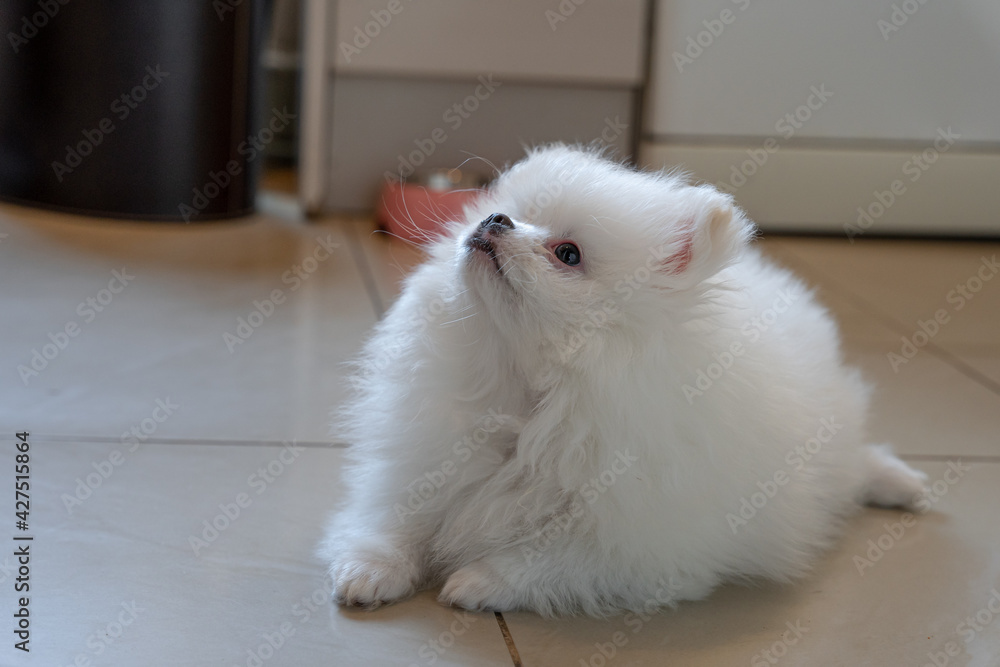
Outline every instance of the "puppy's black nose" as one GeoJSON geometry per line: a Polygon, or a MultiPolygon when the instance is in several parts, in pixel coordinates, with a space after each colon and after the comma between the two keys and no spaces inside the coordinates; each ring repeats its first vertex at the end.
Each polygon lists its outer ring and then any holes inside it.
{"type": "Polygon", "coordinates": [[[495,234],[501,234],[506,230],[514,228],[514,224],[509,217],[501,213],[495,213],[484,219],[480,224],[480,228],[495,234]]]}

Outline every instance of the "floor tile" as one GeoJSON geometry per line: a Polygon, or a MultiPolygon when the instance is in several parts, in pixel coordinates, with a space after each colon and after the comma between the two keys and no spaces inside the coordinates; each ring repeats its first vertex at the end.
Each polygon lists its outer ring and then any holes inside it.
{"type": "MultiPolygon", "coordinates": [[[[380,232],[365,218],[303,222],[293,197],[272,195],[261,198],[261,213],[248,220],[187,226],[89,219],[0,204],[0,319],[0,469],[13,469],[13,432],[28,429],[39,436],[32,448],[32,619],[34,664],[69,665],[77,659],[116,665],[513,664],[493,614],[470,614],[438,606],[431,591],[370,614],[332,608],[322,565],[311,556],[325,518],[337,498],[343,448],[329,445],[328,414],[347,393],[343,363],[354,355],[373,324],[398,295],[401,281],[425,256],[411,245],[380,232]],[[321,239],[333,251],[297,282],[282,277],[308,260],[321,239]],[[257,309],[267,311],[243,343],[224,338],[257,309]],[[43,370],[22,380],[18,366],[30,366],[34,349],[51,353],[43,370]],[[121,291],[104,293],[116,272],[135,275],[121,291]],[[264,303],[277,288],[286,299],[272,308],[264,303]],[[86,298],[111,298],[98,310],[86,298]]],[[[841,324],[846,355],[875,385],[872,438],[891,442],[936,482],[933,511],[898,531],[899,512],[867,510],[850,523],[843,542],[817,565],[815,575],[793,586],[724,587],[707,600],[648,618],[543,620],[529,613],[505,616],[525,665],[884,665],[932,663],[949,647],[961,650],[949,665],[993,665],[1000,647],[1000,538],[993,515],[1000,499],[1000,443],[996,410],[1000,394],[1000,280],[988,282],[959,308],[947,296],[957,283],[966,283],[1000,244],[769,236],[760,242],[763,251],[805,278],[841,324]],[[941,307],[950,317],[906,362],[889,359],[941,307]],[[949,463],[964,473],[954,484],[945,480],[949,463]],[[790,623],[802,637],[781,642],[790,623]],[[981,631],[959,624],[978,614],[981,631]]],[[[14,556],[0,557],[0,583],[9,587],[14,556]]]]}
{"type": "Polygon", "coordinates": [[[0,427],[58,434],[116,436],[149,419],[161,401],[179,406],[173,414],[155,424],[155,436],[263,440],[326,439],[330,410],[345,394],[342,362],[353,356],[376,317],[342,225],[334,220],[309,225],[264,213],[244,221],[182,225],[90,219],[3,205],[0,209],[0,230],[8,235],[0,243],[0,309],[18,318],[6,325],[0,356],[5,399],[0,403],[0,427]]]}
{"type": "Polygon", "coordinates": [[[852,295],[835,283],[827,276],[808,270],[808,266],[791,249],[794,237],[770,235],[759,240],[758,244],[766,255],[778,265],[790,270],[806,283],[809,288],[814,291],[815,298],[827,308],[838,322],[842,339],[846,342],[864,344],[894,342],[899,339],[899,335],[892,329],[886,326],[885,317],[859,308],[856,299],[852,299],[852,295]]]}
{"type": "Polygon", "coordinates": [[[982,351],[974,349],[970,350],[956,350],[957,354],[974,369],[999,386],[1000,386],[1000,349],[995,349],[991,348],[987,351],[982,351]]]}
{"type": "Polygon", "coordinates": [[[1000,257],[1000,243],[916,240],[862,240],[852,244],[845,240],[825,238],[785,237],[773,240],[788,254],[798,259],[794,267],[816,282],[831,285],[897,322],[896,332],[911,338],[921,330],[921,323],[928,323],[925,329],[933,342],[944,347],[968,345],[1000,345],[1000,266],[993,260],[1000,257]],[[932,321],[940,311],[941,320],[936,327],[932,321]]]}
{"type": "Polygon", "coordinates": [[[354,223],[368,262],[372,269],[380,300],[384,308],[388,308],[398,295],[403,280],[416,267],[426,259],[426,254],[421,247],[411,242],[394,236],[379,228],[369,219],[356,219],[354,223]]]}
{"type": "Polygon", "coordinates": [[[861,369],[865,377],[874,387],[870,424],[871,438],[877,442],[891,442],[899,454],[929,455],[1000,456],[1000,440],[997,436],[997,409],[1000,404],[1000,395],[963,374],[953,366],[925,351],[893,369],[886,352],[857,351],[849,348],[846,356],[849,363],[861,369]]]}
{"type": "MultiPolygon", "coordinates": [[[[373,613],[345,611],[330,604],[324,566],[312,555],[325,518],[338,499],[338,471],[344,450],[327,446],[297,449],[280,447],[143,444],[132,452],[117,444],[86,443],[58,444],[35,441],[30,451],[32,468],[30,528],[31,542],[31,665],[69,665],[84,658],[103,665],[283,665],[511,665],[509,654],[493,614],[471,614],[440,606],[429,592],[373,613]]],[[[14,473],[13,433],[0,449],[0,468],[14,473]]],[[[9,665],[13,649],[6,647],[0,662],[9,665]]],[[[13,605],[13,594],[6,585],[8,606],[13,605]]],[[[14,557],[0,564],[9,569],[14,557]]]]}
{"type": "Polygon", "coordinates": [[[504,615],[526,666],[569,667],[608,665],[684,665],[689,667],[728,665],[924,665],[936,657],[953,665],[993,666],[1000,649],[1000,534],[996,529],[995,508],[1000,501],[1000,463],[977,463],[967,472],[963,461],[945,480],[948,462],[916,464],[928,473],[936,491],[927,497],[931,512],[903,522],[901,512],[867,509],[848,524],[845,536],[833,552],[822,558],[811,577],[790,586],[763,584],[757,587],[726,586],[702,602],[688,603],[651,617],[619,616],[601,620],[587,619],[543,620],[527,612],[504,615]]]}

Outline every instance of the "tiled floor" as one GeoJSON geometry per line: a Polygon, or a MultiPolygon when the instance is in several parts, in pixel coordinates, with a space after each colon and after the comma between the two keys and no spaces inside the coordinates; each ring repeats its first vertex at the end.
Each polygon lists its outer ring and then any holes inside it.
{"type": "Polygon", "coordinates": [[[311,557],[325,514],[339,494],[338,469],[345,445],[327,431],[328,413],[344,394],[342,367],[395,294],[397,281],[420,257],[413,249],[373,231],[369,221],[330,220],[305,225],[283,199],[268,197],[260,215],[248,221],[187,227],[86,219],[0,205],[0,370],[0,486],[14,483],[15,432],[31,432],[30,530],[14,530],[14,491],[7,491],[8,536],[31,534],[30,655],[13,649],[16,563],[12,545],[0,550],[0,603],[7,612],[2,665],[511,665],[517,652],[524,665],[997,665],[1000,657],[1000,278],[973,286],[983,261],[1000,253],[1000,243],[770,238],[764,250],[808,278],[843,323],[847,353],[878,385],[873,430],[934,480],[934,511],[903,527],[897,512],[868,510],[853,521],[838,548],[821,561],[813,577],[793,586],[725,587],[708,599],[651,617],[543,620],[531,614],[473,614],[440,607],[430,592],[370,614],[332,608],[322,566],[311,557]],[[905,364],[888,360],[940,309],[948,319],[905,364]],[[971,299],[951,292],[967,284],[971,299]]]}

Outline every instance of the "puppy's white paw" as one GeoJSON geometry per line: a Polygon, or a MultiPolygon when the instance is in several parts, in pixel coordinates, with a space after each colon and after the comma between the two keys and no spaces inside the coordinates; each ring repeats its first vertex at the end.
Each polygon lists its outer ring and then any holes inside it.
{"type": "Polygon", "coordinates": [[[916,503],[925,491],[926,473],[914,469],[895,456],[887,445],[869,445],[867,479],[862,500],[867,504],[885,507],[900,507],[913,510],[917,509],[916,503]]]}
{"type": "Polygon", "coordinates": [[[419,566],[401,554],[386,556],[362,552],[348,555],[330,568],[333,581],[333,600],[339,604],[372,610],[381,606],[411,596],[415,591],[420,575],[419,566]]]}
{"type": "Polygon", "coordinates": [[[456,606],[475,611],[506,611],[515,608],[513,592],[509,590],[501,579],[483,560],[472,563],[453,573],[446,581],[438,598],[442,604],[456,606]]]}

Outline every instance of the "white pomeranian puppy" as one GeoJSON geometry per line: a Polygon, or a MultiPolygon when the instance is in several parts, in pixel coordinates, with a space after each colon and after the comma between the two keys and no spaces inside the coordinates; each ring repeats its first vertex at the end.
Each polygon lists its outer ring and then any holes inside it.
{"type": "Polygon", "coordinates": [[[336,601],[370,609],[407,597],[420,588],[443,584],[440,601],[474,610],[533,610],[544,615],[581,613],[595,616],[702,598],[723,580],[764,577],[782,581],[804,574],[817,552],[830,545],[845,517],[861,503],[911,507],[922,491],[924,476],[867,439],[868,386],[842,361],[836,324],[799,281],[748,246],[755,229],[726,194],[661,173],[640,173],[578,148],[554,146],[536,150],[505,173],[465,213],[465,220],[430,247],[430,259],[413,273],[358,361],[355,400],[344,410],[343,433],[349,440],[346,502],[333,518],[320,551],[330,566],[336,601]]]}

